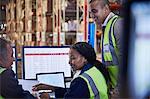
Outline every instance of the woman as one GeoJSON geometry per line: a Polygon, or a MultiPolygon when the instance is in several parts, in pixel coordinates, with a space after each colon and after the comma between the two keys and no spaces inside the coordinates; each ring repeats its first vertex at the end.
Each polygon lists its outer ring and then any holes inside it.
{"type": "Polygon", "coordinates": [[[95,98],[100,99],[98,98],[104,99],[108,99],[107,88],[106,79],[107,81],[107,72],[103,65],[99,62],[96,59],[96,54],[92,46],[85,42],[78,42],[70,47],[69,56],[69,63],[74,71],[79,70],[81,71],[79,75],[79,76],[72,80],[71,84],[69,89],[66,90],[62,88],[55,87],[48,85],[43,84],[35,85],[33,88],[35,91],[43,89],[49,89],[55,91],[56,98],[91,98],[95,98]]]}

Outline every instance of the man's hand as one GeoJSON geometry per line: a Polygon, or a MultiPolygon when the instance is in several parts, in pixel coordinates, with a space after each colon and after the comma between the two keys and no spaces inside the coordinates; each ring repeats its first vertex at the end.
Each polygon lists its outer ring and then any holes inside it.
{"type": "Polygon", "coordinates": [[[44,84],[40,83],[41,84],[34,85],[32,89],[33,91],[46,90],[50,90],[54,91],[54,86],[44,84]]]}

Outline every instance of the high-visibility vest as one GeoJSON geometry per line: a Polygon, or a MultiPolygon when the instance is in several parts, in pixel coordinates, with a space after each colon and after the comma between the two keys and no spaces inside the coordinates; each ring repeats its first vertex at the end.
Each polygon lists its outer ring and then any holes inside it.
{"type": "Polygon", "coordinates": [[[108,99],[107,88],[106,80],[105,79],[101,72],[94,66],[93,67],[86,71],[80,75],[78,76],[81,77],[85,82],[86,80],[86,84],[87,83],[90,94],[90,99],[108,99]]]}
{"type": "Polygon", "coordinates": [[[4,99],[1,95],[0,98],[0,99],[4,99]]]}
{"type": "Polygon", "coordinates": [[[116,15],[112,17],[108,22],[106,26],[101,40],[103,41],[101,41],[102,55],[102,61],[106,66],[110,76],[111,81],[110,82],[112,88],[115,88],[116,84],[117,86],[118,76],[118,68],[119,62],[118,58],[119,54],[118,56],[119,53],[118,48],[116,44],[116,42],[114,34],[114,27],[116,20],[117,22],[118,16],[116,15]]]}
{"type": "MultiPolygon", "coordinates": [[[[6,70],[5,68],[0,67],[0,76],[2,72],[6,70]]],[[[0,99],[5,99],[1,96],[0,94],[0,99]]]]}

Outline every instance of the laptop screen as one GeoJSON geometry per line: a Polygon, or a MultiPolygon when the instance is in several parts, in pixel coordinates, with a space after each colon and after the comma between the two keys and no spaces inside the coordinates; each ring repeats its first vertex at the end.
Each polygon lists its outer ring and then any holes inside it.
{"type": "Polygon", "coordinates": [[[64,74],[63,72],[56,72],[54,73],[40,73],[36,74],[36,78],[39,82],[40,83],[51,85],[53,86],[65,88],[64,74]]]}

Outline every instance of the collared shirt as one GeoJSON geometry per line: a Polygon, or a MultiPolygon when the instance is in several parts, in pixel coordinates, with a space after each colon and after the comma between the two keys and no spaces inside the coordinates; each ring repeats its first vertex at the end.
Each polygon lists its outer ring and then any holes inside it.
{"type": "Polygon", "coordinates": [[[106,18],[103,24],[102,23],[102,27],[106,26],[110,18],[114,16],[115,14],[112,12],[110,12],[108,16],[106,18]]]}

